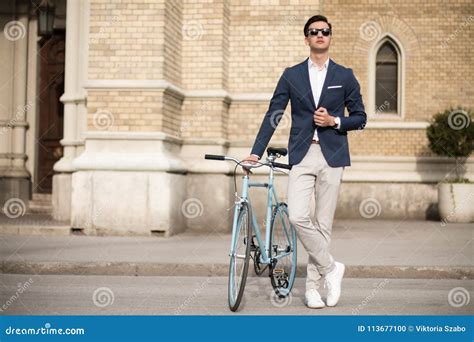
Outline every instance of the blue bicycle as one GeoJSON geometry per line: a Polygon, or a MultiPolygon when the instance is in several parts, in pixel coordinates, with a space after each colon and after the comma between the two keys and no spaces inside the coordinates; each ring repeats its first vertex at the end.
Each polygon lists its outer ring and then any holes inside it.
{"type": "Polygon", "coordinates": [[[263,183],[250,181],[248,174],[243,176],[241,196],[237,196],[235,204],[230,252],[230,257],[228,287],[228,303],[231,311],[237,311],[242,299],[248,273],[250,259],[253,259],[255,273],[260,276],[267,268],[273,289],[280,298],[284,298],[290,294],[295,280],[297,264],[297,239],[296,232],[289,220],[287,204],[278,200],[274,182],[274,172],[284,168],[290,170],[291,166],[275,162],[276,159],[287,154],[287,149],[268,147],[266,162],[258,162],[252,165],[227,156],[206,154],[204,159],[232,161],[236,164],[234,171],[234,185],[237,190],[236,171],[239,165],[249,169],[265,166],[270,168],[268,182],[263,183]],[[249,187],[263,187],[267,189],[267,208],[265,224],[265,240],[262,240],[262,234],[253,211],[248,193],[249,187]]]}

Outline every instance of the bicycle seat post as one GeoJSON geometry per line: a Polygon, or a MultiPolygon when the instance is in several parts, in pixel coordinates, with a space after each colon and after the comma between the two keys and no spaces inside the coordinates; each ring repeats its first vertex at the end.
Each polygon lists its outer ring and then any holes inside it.
{"type": "Polygon", "coordinates": [[[240,198],[241,202],[243,199],[244,201],[247,200],[248,196],[249,184],[249,175],[245,174],[244,173],[244,177],[242,179],[242,193],[240,198]]]}
{"type": "MultiPolygon", "coordinates": [[[[267,162],[271,163],[275,161],[277,159],[277,155],[273,154],[269,154],[267,158],[267,162]]],[[[269,178],[269,184],[273,184],[274,172],[272,167],[270,167],[269,178]]]]}

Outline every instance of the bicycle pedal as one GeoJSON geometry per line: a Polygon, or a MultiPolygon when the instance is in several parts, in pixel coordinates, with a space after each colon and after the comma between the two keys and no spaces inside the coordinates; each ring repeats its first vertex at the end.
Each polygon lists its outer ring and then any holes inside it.
{"type": "Polygon", "coordinates": [[[285,273],[284,270],[285,269],[277,268],[273,270],[273,273],[276,275],[281,275],[285,273]]]}

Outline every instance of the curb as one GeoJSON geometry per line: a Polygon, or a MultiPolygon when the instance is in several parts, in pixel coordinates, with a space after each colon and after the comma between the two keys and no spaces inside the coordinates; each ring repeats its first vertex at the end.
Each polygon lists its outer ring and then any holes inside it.
{"type": "MultiPolygon", "coordinates": [[[[156,263],[110,262],[13,262],[3,261],[0,265],[0,274],[28,274],[51,275],[102,275],[109,276],[113,275],[124,276],[208,276],[228,276],[228,264],[190,264],[156,263]]],[[[437,266],[374,266],[346,265],[345,278],[378,278],[425,279],[429,278],[444,279],[474,279],[474,267],[459,266],[455,267],[437,266]]],[[[297,276],[302,277],[306,276],[306,266],[298,265],[297,276]]],[[[256,276],[252,268],[249,272],[249,276],[256,276]]]]}
{"type": "Polygon", "coordinates": [[[19,235],[31,235],[54,236],[71,236],[71,227],[68,225],[13,225],[0,225],[0,236],[19,235]]]}
{"type": "Polygon", "coordinates": [[[160,234],[153,234],[153,232],[148,232],[120,231],[116,231],[108,229],[98,228],[74,228],[70,225],[66,224],[48,225],[0,225],[0,236],[24,235],[37,236],[95,236],[118,237],[152,237],[160,236],[160,234]]]}

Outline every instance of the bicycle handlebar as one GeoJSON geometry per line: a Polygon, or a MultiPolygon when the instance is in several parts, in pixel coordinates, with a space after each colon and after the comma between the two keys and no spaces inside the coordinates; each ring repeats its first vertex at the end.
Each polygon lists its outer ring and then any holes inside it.
{"type": "MultiPolygon", "coordinates": [[[[237,164],[241,164],[243,163],[238,161],[238,160],[221,155],[219,155],[205,154],[205,159],[212,160],[221,160],[219,161],[226,160],[231,160],[237,163],[237,164]]],[[[258,167],[264,165],[270,166],[268,165],[270,164],[274,167],[290,170],[291,170],[292,166],[287,164],[272,162],[274,161],[267,163],[258,163],[261,165],[257,165],[254,167],[258,167]]],[[[250,167],[252,167],[249,165],[244,165],[250,167]]]]}
{"type": "Polygon", "coordinates": [[[225,156],[219,155],[205,154],[205,159],[216,160],[225,160],[225,156]]]}
{"type": "Polygon", "coordinates": [[[291,170],[292,166],[287,164],[278,163],[276,162],[272,162],[272,165],[275,167],[291,170]]]}

